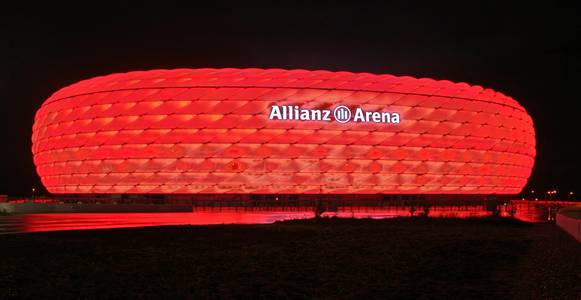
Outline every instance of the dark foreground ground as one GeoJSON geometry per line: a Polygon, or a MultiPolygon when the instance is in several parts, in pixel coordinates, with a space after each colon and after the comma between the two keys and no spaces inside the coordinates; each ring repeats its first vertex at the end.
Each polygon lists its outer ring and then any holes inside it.
{"type": "Polygon", "coordinates": [[[526,224],[508,220],[488,219],[408,219],[374,220],[329,219],[285,222],[269,225],[188,226],[44,233],[0,236],[0,298],[123,298],[127,297],[162,298],[328,298],[453,298],[457,299],[494,298],[544,299],[549,298],[578,299],[581,295],[581,245],[552,224],[526,224]]]}

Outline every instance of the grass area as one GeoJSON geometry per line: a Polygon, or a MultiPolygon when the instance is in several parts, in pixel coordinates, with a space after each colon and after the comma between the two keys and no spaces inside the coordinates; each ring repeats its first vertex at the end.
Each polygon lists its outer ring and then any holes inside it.
{"type": "Polygon", "coordinates": [[[96,298],[152,297],[157,298],[363,298],[448,298],[463,299],[486,298],[576,298],[581,296],[581,245],[553,224],[528,224],[502,219],[414,219],[366,220],[332,219],[293,221],[266,225],[187,226],[59,232],[0,236],[0,299],[15,298],[96,298]]]}

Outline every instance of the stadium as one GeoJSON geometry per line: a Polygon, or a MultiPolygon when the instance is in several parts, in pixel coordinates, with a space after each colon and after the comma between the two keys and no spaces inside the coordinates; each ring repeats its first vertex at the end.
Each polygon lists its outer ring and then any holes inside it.
{"type": "Polygon", "coordinates": [[[442,80],[362,73],[274,69],[185,69],[140,71],[108,75],[78,82],[55,92],[36,113],[32,136],[34,163],[44,185],[51,194],[90,195],[345,195],[442,195],[448,196],[513,195],[521,192],[531,173],[535,157],[535,133],[532,120],[523,107],[510,97],[488,88],[442,80]]]}

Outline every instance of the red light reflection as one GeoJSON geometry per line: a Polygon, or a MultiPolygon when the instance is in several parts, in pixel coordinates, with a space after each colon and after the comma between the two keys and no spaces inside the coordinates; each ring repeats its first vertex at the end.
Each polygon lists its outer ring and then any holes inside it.
{"type": "MultiPolygon", "coordinates": [[[[193,212],[161,213],[53,213],[0,216],[0,233],[34,232],[118,228],[155,226],[178,225],[208,225],[231,224],[267,224],[287,220],[315,218],[313,207],[274,208],[264,209],[236,207],[227,208],[221,207],[196,207],[193,212]]],[[[420,207],[401,206],[379,207],[338,207],[331,211],[326,211],[321,214],[322,217],[357,218],[368,218],[379,219],[400,217],[421,216],[440,218],[464,218],[493,216],[493,212],[487,209],[485,205],[474,205],[472,206],[442,206],[420,207]]],[[[572,204],[573,202],[522,201],[517,200],[500,207],[500,216],[505,217],[513,217],[518,220],[529,222],[543,222],[552,221],[558,208],[572,204]]]]}
{"type": "Polygon", "coordinates": [[[118,228],[175,225],[208,225],[231,224],[267,224],[285,220],[313,218],[315,214],[311,211],[296,212],[274,211],[242,211],[234,209],[221,209],[214,211],[208,210],[183,213],[68,213],[46,214],[30,214],[24,216],[24,232],[42,232],[49,231],[118,228]]]}

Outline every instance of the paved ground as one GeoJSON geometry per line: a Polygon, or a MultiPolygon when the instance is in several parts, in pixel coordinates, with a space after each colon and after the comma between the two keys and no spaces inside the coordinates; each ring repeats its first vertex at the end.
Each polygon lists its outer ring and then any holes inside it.
{"type": "Polygon", "coordinates": [[[509,220],[489,219],[414,219],[360,220],[341,219],[292,221],[267,225],[188,226],[56,232],[0,236],[0,299],[57,297],[62,298],[267,298],[348,298],[395,298],[399,299],[432,298],[476,299],[481,298],[508,299],[578,299],[581,295],[581,245],[553,224],[527,224],[509,220]]]}

